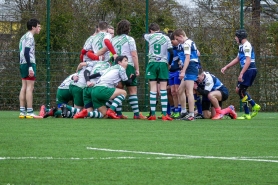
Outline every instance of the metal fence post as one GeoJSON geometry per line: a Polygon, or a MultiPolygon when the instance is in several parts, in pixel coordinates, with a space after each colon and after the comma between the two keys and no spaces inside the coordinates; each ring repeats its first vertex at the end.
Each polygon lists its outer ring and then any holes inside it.
{"type": "Polygon", "coordinates": [[[50,0],[47,0],[47,32],[46,30],[47,36],[47,49],[46,53],[47,65],[46,64],[47,68],[47,78],[46,82],[47,87],[46,90],[47,88],[47,93],[46,97],[47,99],[46,104],[49,109],[50,107],[50,0]]]}
{"type": "MultiPolygon", "coordinates": [[[[147,79],[145,79],[145,102],[144,111],[148,111],[147,110],[149,104],[148,100],[149,94],[148,88],[149,90],[149,84],[147,79]]],[[[148,46],[148,42],[146,40],[145,43],[145,70],[146,70],[148,63],[148,50],[149,50],[148,46]]],[[[148,33],[148,14],[149,10],[148,12],[149,1],[147,0],[146,0],[146,33],[148,33]]]]}

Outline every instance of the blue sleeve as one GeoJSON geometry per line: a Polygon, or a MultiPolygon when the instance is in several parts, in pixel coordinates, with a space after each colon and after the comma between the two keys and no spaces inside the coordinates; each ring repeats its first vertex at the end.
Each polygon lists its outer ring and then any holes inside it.
{"type": "Polygon", "coordinates": [[[26,60],[28,67],[31,67],[30,56],[30,48],[26,47],[24,52],[24,56],[26,60]]]}

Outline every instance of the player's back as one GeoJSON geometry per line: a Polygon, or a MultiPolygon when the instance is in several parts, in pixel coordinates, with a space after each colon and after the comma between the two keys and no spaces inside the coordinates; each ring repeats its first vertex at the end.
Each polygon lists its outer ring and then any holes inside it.
{"type": "Polygon", "coordinates": [[[124,34],[117,36],[113,38],[112,39],[112,45],[113,45],[115,49],[117,54],[120,56],[127,56],[129,64],[134,65],[133,63],[132,56],[131,52],[137,50],[135,40],[131,37],[125,34],[124,34]]]}
{"type": "Polygon", "coordinates": [[[151,34],[145,34],[145,38],[149,43],[149,57],[150,59],[154,59],[159,62],[167,62],[168,53],[168,49],[173,47],[172,46],[172,45],[169,37],[166,36],[161,33],[153,33],[151,34]]]}
{"type": "Polygon", "coordinates": [[[129,80],[128,79],[126,74],[126,70],[124,68],[117,64],[117,65],[112,66],[106,70],[104,74],[101,76],[96,85],[97,86],[105,86],[113,88],[117,86],[118,82],[123,81],[129,80]]]}

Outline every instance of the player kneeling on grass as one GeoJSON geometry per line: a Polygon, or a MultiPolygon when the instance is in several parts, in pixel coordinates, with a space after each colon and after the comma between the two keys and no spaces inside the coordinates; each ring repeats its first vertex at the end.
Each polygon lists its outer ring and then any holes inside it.
{"type": "MultiPolygon", "coordinates": [[[[70,94],[69,85],[73,82],[79,81],[78,80],[78,74],[76,73],[69,75],[59,86],[57,90],[56,97],[56,102],[57,108],[55,107],[48,109],[44,106],[46,105],[42,105],[40,111],[40,116],[44,117],[42,118],[53,117],[59,118],[63,117],[62,114],[62,109],[63,105],[67,104],[71,101],[73,101],[73,97],[71,93],[70,94]]],[[[73,115],[67,115],[70,117],[73,115]]]]}
{"type": "MultiPolygon", "coordinates": [[[[221,109],[220,105],[221,105],[223,101],[227,100],[229,95],[228,89],[224,86],[220,80],[213,75],[208,72],[206,72],[201,69],[199,69],[198,77],[196,82],[204,84],[204,89],[200,88],[195,82],[194,87],[194,89],[199,93],[205,97],[207,97],[209,101],[212,105],[215,110],[215,115],[213,114],[211,115],[212,119],[221,119],[225,114],[229,114],[234,118],[232,119],[236,119],[237,115],[234,110],[234,106],[230,105],[230,106],[224,109],[221,109]]],[[[204,113],[206,118],[209,118],[208,114],[204,113]]],[[[203,110],[204,112],[207,110],[203,110]]]]}
{"type": "MultiPolygon", "coordinates": [[[[126,56],[118,56],[115,61],[117,64],[111,67],[105,71],[105,72],[100,78],[94,87],[92,88],[91,95],[94,108],[98,110],[101,114],[102,116],[106,116],[106,114],[109,118],[116,119],[120,119],[116,114],[115,109],[120,105],[122,105],[122,102],[125,98],[127,94],[125,90],[117,88],[116,89],[117,84],[121,81],[129,81],[129,83],[132,83],[133,78],[129,79],[128,78],[126,74],[126,69],[128,64],[128,60],[126,56]],[[110,101],[112,101],[110,108],[106,109],[106,103],[110,101]]],[[[84,111],[84,116],[85,114],[86,110],[85,108],[84,111]]]]}

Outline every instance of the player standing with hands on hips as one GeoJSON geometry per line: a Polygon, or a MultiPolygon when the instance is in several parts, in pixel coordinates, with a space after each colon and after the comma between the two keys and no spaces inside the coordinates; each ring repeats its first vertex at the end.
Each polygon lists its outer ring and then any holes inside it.
{"type": "Polygon", "coordinates": [[[35,116],[33,110],[33,93],[34,85],[36,77],[36,70],[35,49],[35,45],[34,34],[39,34],[41,29],[40,22],[36,19],[31,19],[27,22],[27,26],[28,32],[24,35],[22,36],[19,43],[20,57],[20,72],[22,80],[22,85],[19,97],[20,105],[20,113],[19,118],[32,118],[35,116]],[[25,106],[27,106],[27,112],[25,107],[25,106]]]}
{"type": "Polygon", "coordinates": [[[226,70],[230,67],[234,66],[235,64],[240,63],[241,69],[241,71],[238,77],[238,84],[236,88],[236,92],[237,92],[243,104],[243,106],[245,114],[239,117],[236,118],[239,119],[250,119],[256,116],[261,108],[258,104],[255,103],[255,102],[247,92],[248,87],[250,87],[253,83],[255,79],[257,73],[257,69],[255,65],[255,55],[253,47],[247,39],[247,33],[245,29],[240,29],[236,31],[235,35],[235,39],[236,41],[239,45],[239,51],[237,57],[231,61],[231,62],[221,69],[221,72],[224,74],[226,70]],[[250,109],[249,111],[248,103],[250,103],[252,107],[252,113],[250,116],[250,109]]]}

